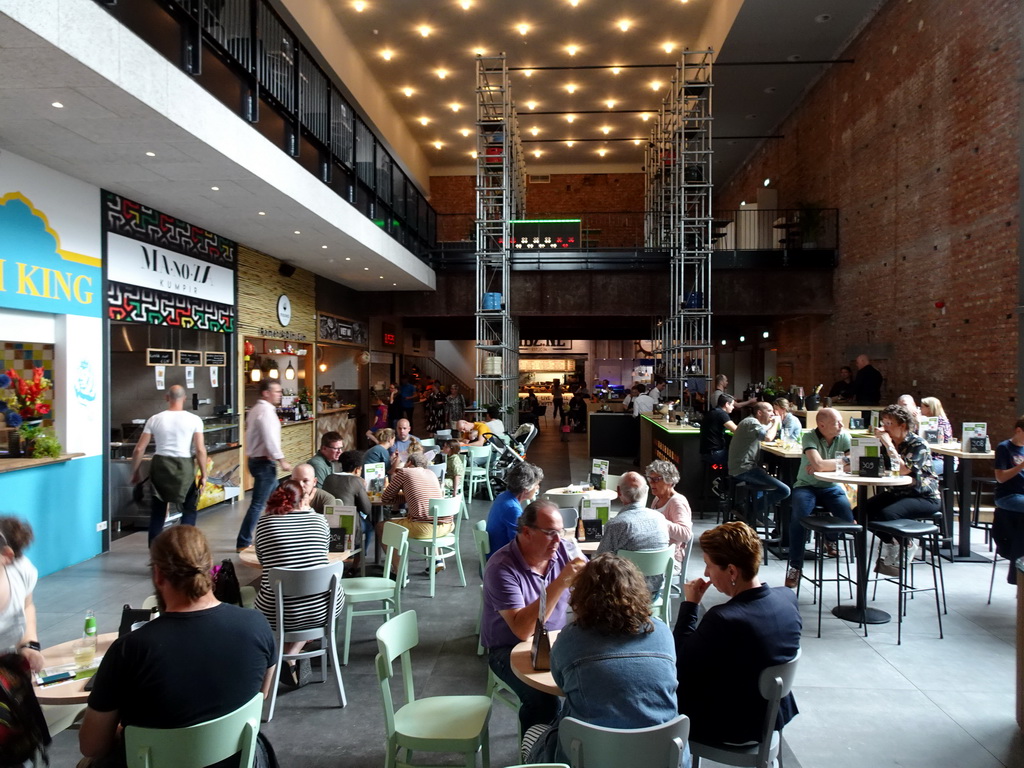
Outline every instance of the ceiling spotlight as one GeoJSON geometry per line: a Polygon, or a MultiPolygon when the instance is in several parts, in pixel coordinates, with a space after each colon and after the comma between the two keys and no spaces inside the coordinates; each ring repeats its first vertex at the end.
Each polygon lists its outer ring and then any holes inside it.
{"type": "Polygon", "coordinates": [[[606,135],[610,134],[611,128],[611,127],[606,125],[602,126],[600,130],[606,135]]]}
{"type": "Polygon", "coordinates": [[[294,233],[296,235],[300,235],[301,233],[301,231],[299,230],[295,230],[294,233]]]}
{"type": "Polygon", "coordinates": [[[575,118],[575,116],[571,114],[567,115],[566,116],[566,121],[570,123],[574,122],[575,118]]]}
{"type": "Polygon", "coordinates": [[[217,186],[211,186],[211,190],[214,191],[218,191],[221,189],[217,186]]]}
{"type": "Polygon", "coordinates": [[[617,24],[618,28],[623,32],[627,32],[631,25],[631,21],[627,19],[621,19],[617,24]]]}
{"type": "Polygon", "coordinates": [[[727,344],[727,341],[724,339],[721,340],[721,345],[724,346],[727,344]]]}
{"type": "Polygon", "coordinates": [[[362,12],[366,7],[366,2],[363,0],[355,0],[352,5],[356,12],[362,12]]]}
{"type": "Polygon", "coordinates": [[[476,159],[478,156],[477,152],[474,150],[475,151],[470,151],[469,154],[472,159],[476,159]]]}
{"type": "Polygon", "coordinates": [[[612,66],[611,71],[613,75],[619,75],[621,71],[621,67],[613,67],[612,66]]]}
{"type": "Polygon", "coordinates": [[[485,49],[481,47],[477,47],[473,49],[473,53],[478,56],[482,56],[486,54],[486,49],[485,49]]]}
{"type": "Polygon", "coordinates": [[[538,135],[540,131],[538,127],[536,126],[535,126],[530,129],[530,133],[534,136],[538,135]]]}
{"type": "Polygon", "coordinates": [[[459,130],[459,132],[463,137],[468,137],[471,133],[470,129],[466,128],[463,128],[459,130]]]}
{"type": "Polygon", "coordinates": [[[667,53],[671,53],[675,47],[674,43],[669,42],[662,45],[663,50],[667,53]]]}
{"type": "Polygon", "coordinates": [[[461,108],[462,105],[456,102],[454,102],[449,105],[450,109],[454,112],[458,112],[461,108]]]}
{"type": "Polygon", "coordinates": [[[393,282],[393,286],[397,286],[397,285],[396,281],[394,284],[393,282]]]}
{"type": "Polygon", "coordinates": [[[351,261],[351,257],[345,257],[345,261],[351,261]]]}
{"type": "Polygon", "coordinates": [[[379,276],[380,279],[384,279],[384,276],[382,275],[379,276]]]}
{"type": "Polygon", "coordinates": [[[415,92],[411,87],[406,87],[402,89],[403,94],[407,97],[411,97],[415,92]]]}
{"type": "Polygon", "coordinates": [[[598,153],[600,157],[604,157],[607,153],[607,149],[602,148],[598,150],[598,153]]]}
{"type": "Polygon", "coordinates": [[[614,99],[608,99],[605,103],[608,109],[613,109],[616,103],[614,99]]]}
{"type": "Polygon", "coordinates": [[[533,101],[530,101],[526,103],[526,105],[529,110],[533,110],[537,107],[537,102],[533,101]]]}
{"type": "Polygon", "coordinates": [[[443,148],[443,143],[440,141],[435,141],[433,144],[434,147],[439,150],[443,148]]]}
{"type": "Polygon", "coordinates": [[[641,139],[633,139],[633,143],[636,145],[640,145],[641,141],[641,139]]]}
{"type": "Polygon", "coordinates": [[[769,331],[765,331],[762,333],[762,337],[765,339],[769,338],[769,331]]]}
{"type": "Polygon", "coordinates": [[[389,49],[383,49],[380,54],[385,61],[391,61],[393,57],[394,52],[389,49]]]}
{"type": "Polygon", "coordinates": [[[522,71],[524,76],[528,78],[532,76],[534,70],[530,69],[526,69],[522,71]]]}
{"type": "Polygon", "coordinates": [[[663,85],[661,81],[655,80],[650,83],[651,89],[656,91],[661,89],[663,85]]]}
{"type": "Polygon", "coordinates": [[[770,184],[770,178],[765,178],[763,182],[763,186],[767,188],[770,184]]]}
{"type": "Polygon", "coordinates": [[[465,10],[469,10],[472,6],[472,0],[460,0],[460,6],[465,10]]]}
{"type": "Polygon", "coordinates": [[[437,76],[441,79],[445,79],[449,73],[447,69],[441,68],[436,70],[437,76]]]}
{"type": "Polygon", "coordinates": [[[571,148],[574,144],[575,142],[572,140],[568,140],[564,143],[566,143],[566,146],[571,148]]]}
{"type": "Polygon", "coordinates": [[[364,267],[364,271],[369,271],[369,267],[364,267]]]}
{"type": "Polygon", "coordinates": [[[744,335],[740,335],[739,338],[740,343],[745,342],[745,337],[744,335]]]}
{"type": "Polygon", "coordinates": [[[326,244],[321,246],[322,249],[326,249],[329,247],[326,244]]]}
{"type": "Polygon", "coordinates": [[[579,0],[569,0],[570,5],[574,8],[578,6],[579,2],[579,0]]]}
{"type": "Polygon", "coordinates": [[[533,151],[534,156],[538,158],[540,158],[542,154],[541,150],[538,149],[533,151]]]}
{"type": "Polygon", "coordinates": [[[418,119],[421,125],[426,126],[430,121],[428,117],[423,116],[418,119]]]}
{"type": "Polygon", "coordinates": [[[416,29],[422,37],[426,38],[431,34],[432,30],[428,25],[421,25],[416,29]]]}
{"type": "Polygon", "coordinates": [[[566,90],[570,94],[574,94],[577,89],[577,85],[572,83],[565,85],[566,90]]]}
{"type": "Polygon", "coordinates": [[[530,29],[528,24],[524,23],[520,23],[516,28],[520,35],[526,36],[530,29]]]}
{"type": "Polygon", "coordinates": [[[651,117],[650,114],[645,112],[646,113],[641,113],[640,117],[644,122],[649,121],[650,117],[651,117]]]}
{"type": "Polygon", "coordinates": [[[570,56],[575,56],[579,49],[577,45],[569,45],[565,47],[567,52],[570,56]]]}
{"type": "Polygon", "coordinates": [[[266,214],[264,211],[258,211],[258,215],[263,216],[267,215],[266,214]]]}
{"type": "Polygon", "coordinates": [[[61,102],[57,101],[53,102],[52,102],[51,106],[55,108],[60,109],[64,108],[64,106],[61,102]]]}
{"type": "Polygon", "coordinates": [[[155,157],[155,153],[150,151],[147,151],[145,154],[146,156],[151,157],[155,157]]]}

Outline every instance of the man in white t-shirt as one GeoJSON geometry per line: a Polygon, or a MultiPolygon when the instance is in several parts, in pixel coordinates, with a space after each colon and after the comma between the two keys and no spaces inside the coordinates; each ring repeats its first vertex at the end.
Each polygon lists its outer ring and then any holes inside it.
{"type": "Polygon", "coordinates": [[[155,439],[156,449],[150,466],[150,477],[153,487],[149,540],[150,544],[162,532],[170,503],[179,504],[182,511],[181,524],[196,525],[198,499],[205,484],[207,456],[204,439],[202,420],[194,414],[184,410],[185,390],[181,385],[172,385],[167,392],[168,409],[153,416],[147,421],[133,454],[131,483],[136,486],[140,481],[140,467],[150,441],[155,439]],[[198,485],[195,478],[197,469],[199,474],[198,485]]]}

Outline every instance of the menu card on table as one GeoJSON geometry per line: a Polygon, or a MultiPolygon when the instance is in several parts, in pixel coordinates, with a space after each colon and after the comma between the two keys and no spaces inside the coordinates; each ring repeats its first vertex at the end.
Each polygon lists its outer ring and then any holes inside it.
{"type": "Polygon", "coordinates": [[[330,528],[329,552],[341,552],[356,548],[355,533],[359,524],[359,514],[356,507],[337,504],[326,506],[324,515],[330,528]]]}
{"type": "Polygon", "coordinates": [[[581,504],[581,517],[584,521],[591,520],[600,520],[606,524],[610,518],[610,512],[611,502],[606,500],[584,497],[581,504]]]}
{"type": "Polygon", "coordinates": [[[941,435],[938,424],[938,417],[922,417],[919,417],[919,433],[926,443],[933,444],[941,442],[941,435]]]}
{"type": "Polygon", "coordinates": [[[386,466],[384,462],[364,464],[363,476],[366,484],[368,494],[372,501],[379,502],[386,482],[386,466]]]}
{"type": "Polygon", "coordinates": [[[850,451],[851,463],[851,469],[865,476],[878,476],[881,464],[881,444],[877,438],[869,437],[851,436],[851,447],[850,451]]]}
{"type": "Polygon", "coordinates": [[[590,483],[596,489],[606,490],[606,481],[609,470],[609,460],[594,459],[592,465],[592,469],[590,477],[590,483]]]}
{"type": "Polygon", "coordinates": [[[983,422],[964,422],[962,428],[962,439],[961,444],[963,450],[969,453],[982,453],[987,452],[988,448],[987,433],[987,423],[983,422]]]}

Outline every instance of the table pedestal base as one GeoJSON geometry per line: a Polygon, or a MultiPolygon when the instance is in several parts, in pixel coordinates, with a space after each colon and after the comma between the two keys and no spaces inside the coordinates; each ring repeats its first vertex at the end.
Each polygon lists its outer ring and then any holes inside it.
{"type": "Polygon", "coordinates": [[[843,620],[851,622],[870,624],[884,624],[891,622],[891,615],[883,610],[867,607],[862,609],[852,605],[839,605],[832,609],[833,615],[843,620]]]}

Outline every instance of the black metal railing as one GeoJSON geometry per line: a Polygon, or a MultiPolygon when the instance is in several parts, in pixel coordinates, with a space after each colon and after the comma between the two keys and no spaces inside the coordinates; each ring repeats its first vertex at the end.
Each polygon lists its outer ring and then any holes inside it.
{"type": "Polygon", "coordinates": [[[272,108],[289,132],[283,148],[299,160],[303,143],[317,150],[317,163],[301,163],[409,250],[426,260],[435,247],[436,213],[343,93],[338,80],[324,70],[267,0],[149,0],[144,13],[136,5],[95,1],[170,59],[166,26],[155,21],[155,13],[165,13],[179,25],[181,55],[175,63],[204,85],[202,74],[204,52],[212,53],[238,78],[240,88],[208,87],[208,91],[246,120],[257,123],[261,104],[272,108]],[[235,97],[240,89],[247,94],[240,105],[235,97]]]}
{"type": "Polygon", "coordinates": [[[715,251],[778,250],[838,250],[838,209],[811,208],[762,210],[744,207],[737,210],[721,210],[715,212],[712,233],[715,251]]]}

